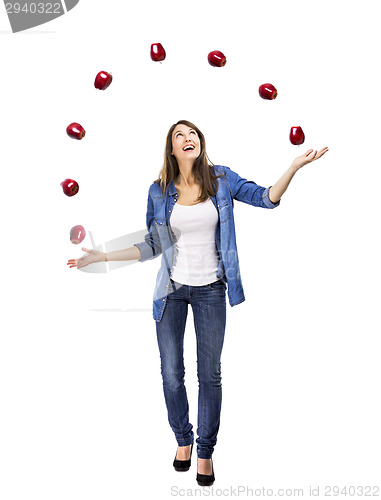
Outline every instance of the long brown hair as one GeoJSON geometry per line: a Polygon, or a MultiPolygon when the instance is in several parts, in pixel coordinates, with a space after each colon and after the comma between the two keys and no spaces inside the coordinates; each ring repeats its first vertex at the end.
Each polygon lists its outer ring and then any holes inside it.
{"type": "Polygon", "coordinates": [[[193,129],[197,132],[200,142],[200,154],[194,161],[192,168],[192,174],[194,178],[201,186],[201,193],[197,200],[199,202],[205,201],[210,197],[216,195],[218,188],[218,183],[217,178],[224,174],[216,175],[214,169],[214,165],[210,160],[206,152],[205,138],[202,132],[192,122],[185,120],[180,120],[171,126],[167,134],[164,155],[164,163],[158,177],[154,182],[159,183],[163,193],[163,200],[164,200],[166,190],[173,180],[177,178],[179,173],[179,169],[176,157],[171,154],[172,148],[172,135],[173,131],[178,124],[183,124],[193,129]]]}

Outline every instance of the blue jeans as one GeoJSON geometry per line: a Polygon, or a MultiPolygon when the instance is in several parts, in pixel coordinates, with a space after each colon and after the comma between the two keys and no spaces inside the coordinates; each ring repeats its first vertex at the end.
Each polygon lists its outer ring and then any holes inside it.
{"type": "Polygon", "coordinates": [[[199,385],[198,404],[197,454],[199,458],[211,458],[217,439],[217,435],[219,428],[222,397],[221,372],[221,365],[220,361],[224,338],[226,321],[226,284],[221,280],[202,286],[183,285],[170,279],[170,287],[162,319],[156,323],[157,338],[160,352],[164,395],[168,413],[168,419],[179,446],[186,446],[194,442],[193,426],[189,422],[189,409],[187,396],[184,380],[185,373],[183,355],[184,334],[189,303],[192,307],[197,344],[197,373],[199,385]]]}

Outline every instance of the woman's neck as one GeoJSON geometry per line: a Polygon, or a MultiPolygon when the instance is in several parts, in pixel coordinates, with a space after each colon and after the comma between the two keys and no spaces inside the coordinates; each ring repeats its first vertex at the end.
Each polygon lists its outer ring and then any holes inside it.
{"type": "Polygon", "coordinates": [[[179,167],[180,172],[178,174],[174,182],[175,182],[176,185],[181,186],[185,188],[191,188],[198,184],[195,180],[193,175],[192,172],[192,167],[188,168],[181,168],[179,167]]]}

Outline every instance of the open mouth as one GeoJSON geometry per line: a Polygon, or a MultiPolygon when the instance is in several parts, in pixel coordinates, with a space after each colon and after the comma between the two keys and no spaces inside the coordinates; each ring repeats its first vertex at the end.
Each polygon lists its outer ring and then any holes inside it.
{"type": "Polygon", "coordinates": [[[190,145],[186,146],[183,150],[184,151],[192,151],[196,148],[194,146],[190,145]]]}

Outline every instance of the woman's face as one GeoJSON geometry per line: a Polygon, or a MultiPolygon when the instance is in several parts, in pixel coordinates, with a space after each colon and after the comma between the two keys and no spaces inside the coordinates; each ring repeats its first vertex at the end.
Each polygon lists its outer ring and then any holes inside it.
{"type": "Polygon", "coordinates": [[[183,124],[178,124],[175,128],[172,134],[172,153],[176,158],[179,164],[182,160],[189,159],[197,159],[200,154],[200,141],[197,132],[193,129],[183,124]]]}

